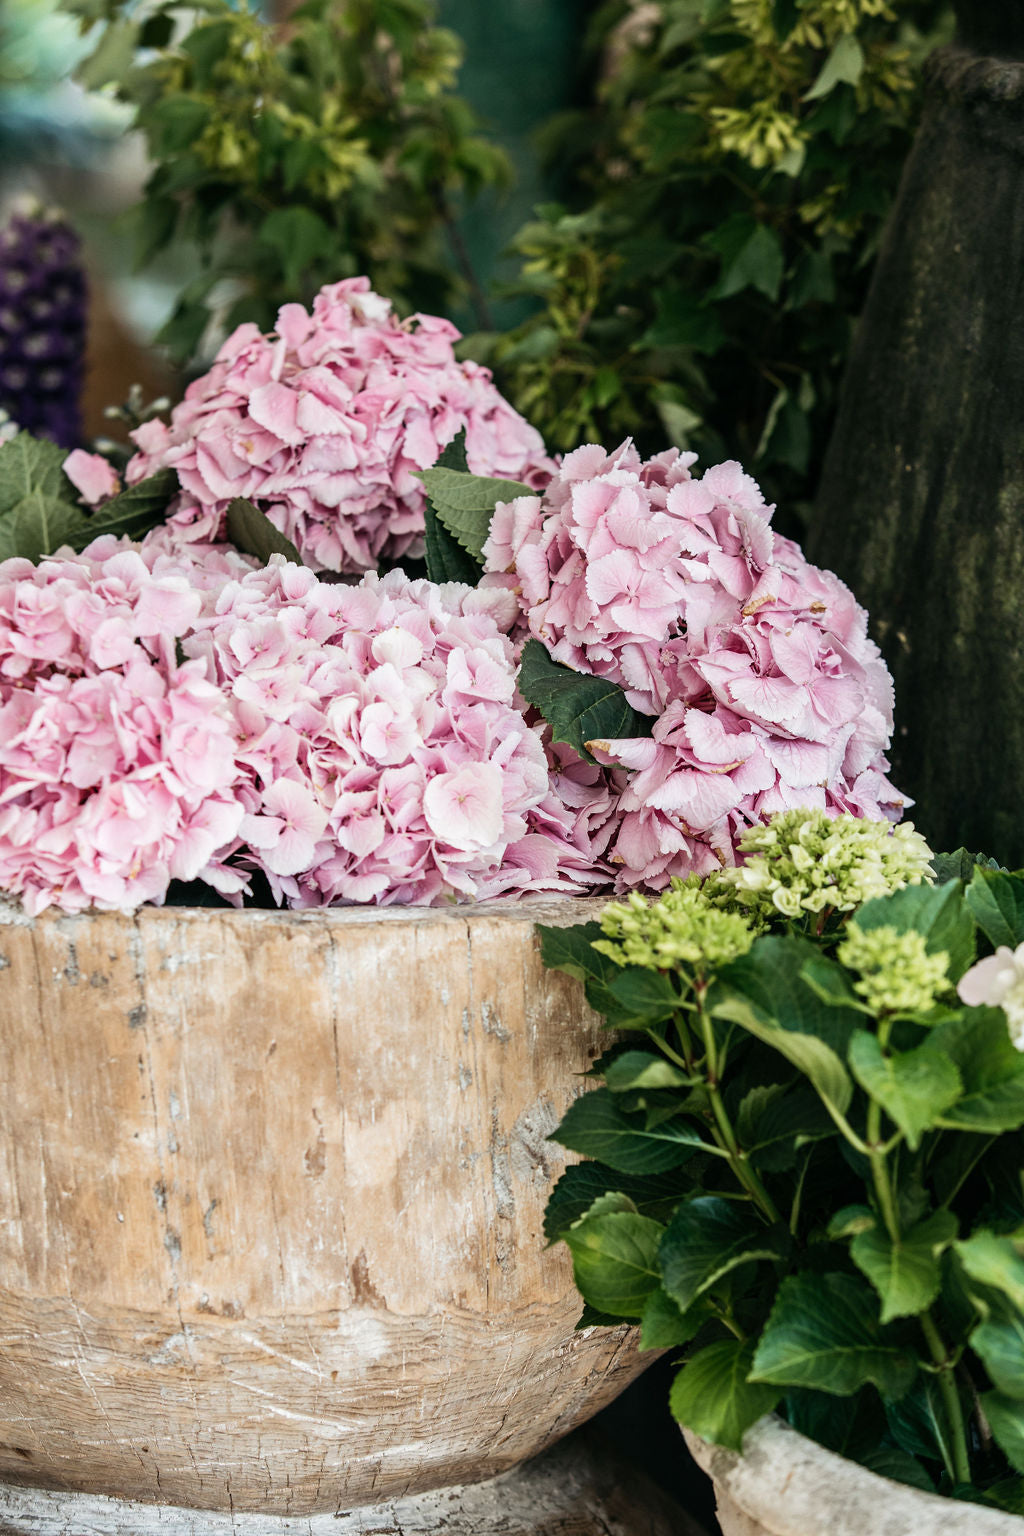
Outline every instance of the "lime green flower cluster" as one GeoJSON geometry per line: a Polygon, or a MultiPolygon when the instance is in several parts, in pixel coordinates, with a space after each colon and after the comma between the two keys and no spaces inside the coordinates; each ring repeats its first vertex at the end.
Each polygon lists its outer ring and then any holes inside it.
{"type": "Polygon", "coordinates": [[[606,939],[595,941],[593,947],[617,963],[667,971],[681,962],[702,970],[724,964],[749,951],[756,931],[743,914],[724,910],[712,902],[696,876],[685,880],[674,878],[669,889],[650,905],[637,891],[630,894],[625,901],[612,903],[603,910],[600,921],[606,939]]]}
{"type": "Polygon", "coordinates": [[[791,918],[831,911],[850,912],[866,901],[911,885],[933,880],[930,864],[931,850],[910,822],[894,826],[845,814],[833,819],[817,809],[797,809],[775,815],[768,823],[750,828],[738,843],[746,862],[709,878],[708,893],[727,897],[764,923],[780,915],[791,918]]]}
{"type": "Polygon", "coordinates": [[[859,973],[860,979],[853,983],[854,990],[876,1014],[926,1011],[934,1005],[938,997],[950,987],[947,973],[949,957],[945,950],[929,955],[924,936],[917,931],[900,932],[888,924],[864,931],[852,920],[847,927],[847,936],[836,951],[837,959],[849,969],[859,973]]]}

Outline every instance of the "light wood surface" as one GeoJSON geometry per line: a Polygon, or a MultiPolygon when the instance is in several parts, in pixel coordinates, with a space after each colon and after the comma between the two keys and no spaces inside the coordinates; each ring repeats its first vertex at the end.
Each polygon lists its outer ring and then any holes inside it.
{"type": "Polygon", "coordinates": [[[359,909],[313,914],[173,909],[26,920],[11,907],[0,911],[0,1481],[216,1509],[303,1516],[486,1478],[522,1462],[598,1409],[643,1367],[630,1330],[572,1331],[580,1306],[564,1247],[544,1250],[541,1213],[564,1156],[546,1137],[577,1092],[602,1039],[575,983],[542,969],[532,925],[591,916],[593,903],[558,901],[432,911],[359,909]]]}

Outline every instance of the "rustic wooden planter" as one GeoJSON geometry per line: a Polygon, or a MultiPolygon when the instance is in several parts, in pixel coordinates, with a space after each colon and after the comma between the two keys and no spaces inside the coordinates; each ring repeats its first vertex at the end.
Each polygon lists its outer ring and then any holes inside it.
{"type": "Polygon", "coordinates": [[[1024,1536],[1024,1519],[997,1510],[934,1495],[887,1479],[823,1448],[774,1416],[765,1416],[744,1437],[743,1454],[713,1445],[687,1430],[683,1433],[694,1459],[713,1479],[722,1536],[874,1536],[1024,1536]]]}
{"type": "Polygon", "coordinates": [[[343,1510],[493,1476],[533,1455],[608,1402],[641,1368],[630,1329],[573,1331],[579,1308],[564,1247],[544,1250],[541,1212],[563,1156],[547,1139],[600,1046],[597,1025],[574,983],[541,968],[533,922],[579,922],[590,902],[493,903],[470,910],[365,909],[303,914],[170,909],[28,920],[9,907],[0,917],[0,1482],[213,1509],[297,1516],[343,1510]]]}

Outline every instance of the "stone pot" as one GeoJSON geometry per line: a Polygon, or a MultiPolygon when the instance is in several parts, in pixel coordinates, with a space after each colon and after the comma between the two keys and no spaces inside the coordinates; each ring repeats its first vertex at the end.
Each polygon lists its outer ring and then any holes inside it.
{"type": "Polygon", "coordinates": [[[28,919],[13,907],[0,910],[0,1467],[0,1482],[205,1509],[299,1517],[351,1509],[497,1475],[534,1455],[605,1404],[642,1368],[631,1329],[573,1331],[580,1308],[565,1247],[545,1250],[541,1214],[563,1156],[546,1138],[582,1085],[579,1077],[599,1050],[598,1023],[574,982],[542,968],[533,923],[580,921],[593,902],[496,902],[465,909],[355,909],[311,913],[169,909],[28,919]]]}
{"type": "Polygon", "coordinates": [[[745,1435],[743,1454],[711,1444],[686,1429],[683,1433],[692,1455],[713,1481],[722,1536],[860,1536],[1024,1536],[1024,1519],[989,1508],[929,1494],[880,1476],[808,1440],[775,1416],[765,1416],[745,1435]]]}

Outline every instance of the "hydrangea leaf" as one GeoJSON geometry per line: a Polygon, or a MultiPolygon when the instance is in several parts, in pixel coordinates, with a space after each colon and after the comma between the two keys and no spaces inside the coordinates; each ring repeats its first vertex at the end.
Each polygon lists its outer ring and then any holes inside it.
{"type": "Polygon", "coordinates": [[[690,1342],[710,1315],[710,1310],[706,1304],[699,1301],[684,1313],[662,1287],[648,1295],[641,1318],[640,1351],[678,1347],[690,1342]]]}
{"type": "Polygon", "coordinates": [[[1021,1244],[1012,1237],[983,1230],[955,1244],[955,1252],[969,1278],[1002,1293],[1018,1313],[1024,1312],[1024,1257],[1021,1253],[1021,1244]]]}
{"type": "Polygon", "coordinates": [[[757,1420],[774,1409],[782,1394],[776,1388],[748,1379],[754,1355],[752,1344],[732,1339],[709,1344],[685,1364],[675,1378],[670,1395],[670,1408],[676,1420],[709,1441],[740,1451],[744,1434],[757,1420]]]}
{"type": "Polygon", "coordinates": [[[934,1375],[923,1371],[908,1392],[897,1401],[887,1401],[884,1406],[886,1420],[893,1438],[908,1455],[942,1461],[951,1479],[955,1479],[954,1450],[940,1387],[934,1375]]]}
{"type": "Polygon", "coordinates": [[[902,1344],[902,1336],[879,1322],[876,1296],[865,1282],[841,1273],[803,1273],[784,1280],[756,1350],[752,1373],[755,1380],[796,1387],[805,1386],[841,1396],[849,1396],[870,1381],[886,1396],[897,1400],[911,1386],[919,1368],[916,1359],[902,1344]]]}
{"type": "Polygon", "coordinates": [[[860,1465],[882,1476],[932,1494],[937,1491],[934,1483],[918,1460],[900,1447],[884,1445],[873,1445],[858,1458],[860,1465]]]}
{"type": "Polygon", "coordinates": [[[614,1092],[646,1088],[657,1089],[689,1086],[700,1080],[686,1074],[664,1057],[650,1052],[631,1049],[618,1056],[608,1067],[604,1074],[607,1085],[614,1092]]]}
{"type": "Polygon", "coordinates": [[[629,1115],[620,1108],[608,1088],[601,1088],[583,1096],[572,1104],[551,1139],[572,1150],[596,1159],[624,1173],[644,1174],[665,1172],[682,1164],[697,1150],[705,1150],[705,1144],[696,1131],[676,1120],[647,1129],[642,1116],[629,1115]]]}
{"type": "Polygon", "coordinates": [[[787,1251],[789,1245],[786,1230],[768,1228],[746,1207],[736,1207],[733,1203],[714,1196],[703,1196],[681,1205],[668,1226],[660,1250],[662,1282],[665,1290],[683,1311],[727,1274],[743,1264],[760,1260],[777,1260],[787,1251]]]}
{"type": "Polygon", "coordinates": [[[250,502],[242,498],[234,498],[228,506],[226,529],[228,538],[244,553],[254,556],[266,564],[273,554],[281,554],[290,562],[300,565],[304,564],[297,548],[269,519],[266,515],[250,502]]]}
{"type": "Polygon", "coordinates": [[[650,970],[637,966],[628,966],[610,979],[608,988],[619,1007],[615,1021],[619,1027],[648,1028],[670,1019],[680,1004],[680,995],[670,976],[664,972],[650,970]]]}
{"type": "Polygon", "coordinates": [[[1016,1471],[1024,1473],[1024,1402],[997,1391],[982,1394],[980,1401],[983,1412],[994,1437],[1010,1464],[1016,1471]]]}
{"type": "Polygon", "coordinates": [[[882,926],[891,926],[901,933],[913,930],[925,937],[928,954],[946,951],[949,958],[948,974],[952,982],[957,982],[975,959],[976,947],[974,922],[956,882],[943,885],[909,885],[891,894],[865,902],[856,913],[857,926],[864,932],[882,926]]]}
{"type": "Polygon", "coordinates": [[[981,1323],[971,1334],[970,1344],[983,1361],[994,1387],[1003,1394],[1018,1400],[1024,1400],[1024,1319],[1018,1311],[1008,1312],[1004,1317],[990,1317],[981,1323]]]}
{"type": "Polygon", "coordinates": [[[521,496],[531,496],[536,493],[528,486],[520,482],[479,476],[440,463],[418,474],[424,483],[430,503],[441,523],[482,569],[483,548],[488,536],[495,506],[500,502],[507,502],[521,496]]]}
{"type": "Polygon", "coordinates": [[[940,1211],[902,1233],[898,1245],[881,1225],[857,1234],[851,1245],[851,1258],[876,1289],[882,1301],[881,1322],[886,1323],[900,1317],[917,1315],[929,1307],[939,1294],[941,1282],[940,1256],[957,1234],[957,1220],[949,1211],[940,1211]]]}
{"type": "Polygon", "coordinates": [[[654,719],[639,713],[630,706],[622,689],[610,681],[581,673],[554,661],[540,642],[531,637],[523,648],[518,684],[522,697],[538,710],[551,727],[553,741],[566,743],[589,762],[594,760],[587,743],[651,735],[654,719]]]}
{"type": "Polygon", "coordinates": [[[662,1220],[666,1219],[679,1201],[681,1188],[678,1175],[668,1173],[643,1176],[626,1174],[594,1162],[583,1162],[567,1168],[556,1183],[549,1198],[544,1219],[544,1235],[549,1242],[556,1242],[565,1230],[588,1211],[599,1196],[610,1191],[618,1191],[629,1196],[638,1212],[662,1220]]]}
{"type": "Polygon", "coordinates": [[[572,1254],[575,1284],[587,1303],[605,1314],[628,1318],[640,1318],[648,1297],[660,1284],[657,1257],[659,1242],[664,1229],[660,1223],[633,1212],[619,1210],[585,1216],[563,1235],[572,1254]]]}
{"type": "Polygon", "coordinates": [[[852,1036],[849,1049],[849,1066],[858,1083],[885,1111],[906,1137],[910,1150],[916,1150],[925,1131],[934,1127],[963,1094],[963,1084],[957,1067],[930,1042],[907,1052],[884,1054],[876,1036],[860,1029],[852,1036]]]}
{"type": "Polygon", "coordinates": [[[990,858],[983,854],[972,854],[963,846],[952,853],[937,853],[932,856],[931,865],[936,877],[936,883],[942,885],[957,879],[962,880],[966,885],[970,882],[976,868],[991,869],[1002,869],[997,860],[990,858]]]}
{"type": "Polygon", "coordinates": [[[761,1171],[787,1171],[795,1165],[799,1146],[837,1133],[835,1125],[817,1094],[810,1089],[777,1084],[763,1085],[759,1084],[749,1090],[740,1102],[736,1118],[736,1132],[745,1153],[761,1171]]]}
{"type": "Polygon", "coordinates": [[[597,1012],[611,1018],[619,1013],[619,1005],[608,985],[620,973],[620,968],[612,959],[593,947],[593,942],[603,937],[599,923],[592,922],[568,927],[552,927],[537,925],[536,931],[540,937],[542,961],[547,968],[560,970],[583,983],[588,1004],[597,1012]]]}
{"type": "Polygon", "coordinates": [[[966,893],[966,903],[979,927],[994,947],[1004,946],[1014,949],[1024,941],[1024,878],[998,870],[979,867],[975,869],[966,893]]]}
{"type": "Polygon", "coordinates": [[[941,1116],[939,1124],[948,1128],[989,1134],[1018,1129],[1024,1121],[1024,1055],[1015,1048],[1009,1036],[1005,1016],[999,1008],[977,1007],[963,1010],[931,1031],[928,1045],[949,1058],[959,1071],[963,1086],[963,1096],[941,1116]]]}
{"type": "Polygon", "coordinates": [[[168,505],[180,488],[177,474],[172,468],[160,470],[124,490],[104,503],[96,511],[86,515],[91,539],[103,533],[112,533],[138,539],[164,519],[168,505]]]}

